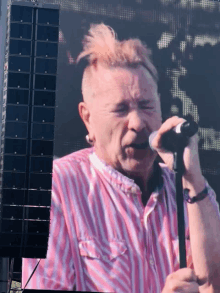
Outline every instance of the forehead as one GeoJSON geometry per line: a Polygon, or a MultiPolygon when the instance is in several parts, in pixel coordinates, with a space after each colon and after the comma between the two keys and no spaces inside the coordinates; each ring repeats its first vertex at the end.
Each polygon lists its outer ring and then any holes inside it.
{"type": "Polygon", "coordinates": [[[96,86],[96,92],[97,96],[101,95],[104,100],[103,93],[105,96],[114,95],[114,101],[117,97],[119,99],[130,95],[134,97],[142,96],[142,98],[149,96],[153,97],[157,95],[157,85],[152,77],[148,71],[143,67],[141,66],[137,68],[124,68],[118,67],[111,69],[100,67],[98,70],[96,78],[97,82],[95,82],[96,86]]]}

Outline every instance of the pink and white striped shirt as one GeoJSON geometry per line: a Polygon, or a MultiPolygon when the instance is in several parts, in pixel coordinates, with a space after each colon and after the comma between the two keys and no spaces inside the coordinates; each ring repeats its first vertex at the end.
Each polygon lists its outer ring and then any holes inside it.
{"type": "MultiPolygon", "coordinates": [[[[152,192],[146,206],[142,205],[140,188],[133,181],[99,159],[92,148],[76,152],[54,161],[50,234],[47,255],[47,259],[42,259],[27,288],[32,289],[71,290],[97,292],[138,293],[161,293],[167,276],[171,273],[179,269],[179,259],[174,174],[164,164],[160,164],[162,171],[163,184],[152,192]]],[[[23,287],[37,263],[37,259],[23,259],[22,278],[23,287]]],[[[193,268],[189,237],[186,237],[187,263],[188,267],[193,268]]],[[[214,192],[211,188],[209,198],[218,209],[218,204],[214,192]]],[[[184,202],[186,230],[186,235],[189,234],[186,203],[184,202]]]]}

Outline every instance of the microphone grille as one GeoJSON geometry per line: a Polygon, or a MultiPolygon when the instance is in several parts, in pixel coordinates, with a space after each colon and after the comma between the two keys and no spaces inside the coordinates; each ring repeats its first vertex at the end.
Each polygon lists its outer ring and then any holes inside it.
{"type": "Polygon", "coordinates": [[[198,129],[198,124],[196,122],[192,121],[187,121],[183,123],[181,127],[181,130],[182,134],[188,137],[190,137],[197,133],[198,129]]]}
{"type": "Polygon", "coordinates": [[[155,131],[151,133],[149,137],[149,145],[152,150],[154,151],[156,150],[152,147],[152,143],[157,134],[158,131],[155,131]]]}

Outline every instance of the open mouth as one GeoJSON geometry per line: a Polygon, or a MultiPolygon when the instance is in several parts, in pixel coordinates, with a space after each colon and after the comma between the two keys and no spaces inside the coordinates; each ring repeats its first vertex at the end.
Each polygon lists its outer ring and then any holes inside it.
{"type": "Polygon", "coordinates": [[[136,149],[145,149],[149,147],[149,144],[147,140],[146,142],[139,144],[134,143],[130,145],[132,147],[136,149]]]}

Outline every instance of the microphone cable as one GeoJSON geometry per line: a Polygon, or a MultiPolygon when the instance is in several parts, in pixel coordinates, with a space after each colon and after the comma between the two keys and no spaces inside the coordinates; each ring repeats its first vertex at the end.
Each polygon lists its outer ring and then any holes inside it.
{"type": "MultiPolygon", "coordinates": [[[[23,289],[21,288],[16,288],[16,292],[19,291],[22,293],[23,293],[31,279],[37,268],[41,260],[40,258],[39,260],[30,276],[27,281],[23,289]]],[[[9,292],[12,291],[14,291],[13,288],[9,288],[9,292]]]]}
{"type": "Polygon", "coordinates": [[[21,292],[22,293],[23,293],[26,287],[31,279],[39,264],[41,260],[41,258],[36,265],[34,269],[26,283],[24,287],[21,292]]]}

